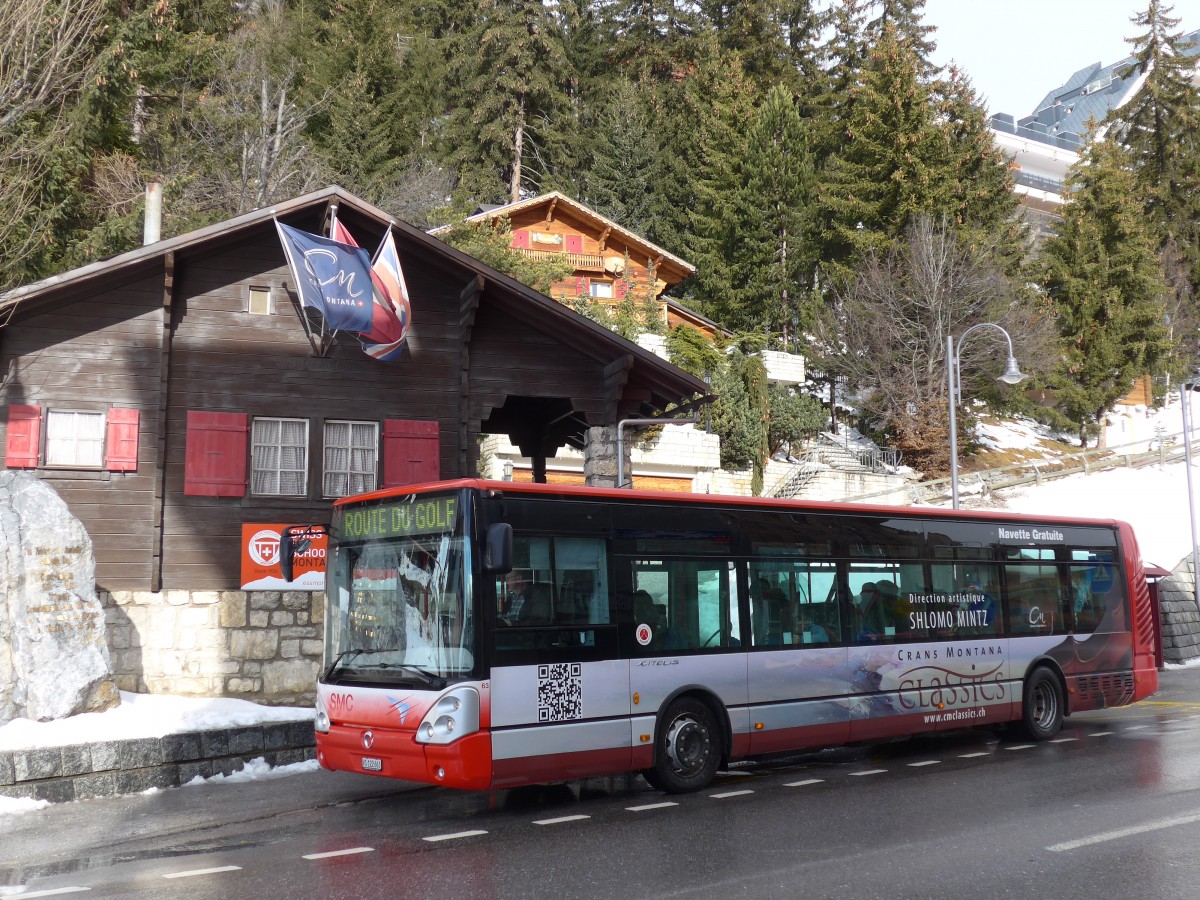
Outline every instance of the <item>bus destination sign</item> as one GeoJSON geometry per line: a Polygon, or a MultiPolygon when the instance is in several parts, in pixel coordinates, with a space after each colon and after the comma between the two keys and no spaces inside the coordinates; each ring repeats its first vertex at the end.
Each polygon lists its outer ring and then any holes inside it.
{"type": "Polygon", "coordinates": [[[450,533],[454,531],[457,523],[458,495],[450,495],[415,499],[393,504],[381,504],[346,510],[341,513],[338,538],[342,540],[359,540],[450,533]]]}

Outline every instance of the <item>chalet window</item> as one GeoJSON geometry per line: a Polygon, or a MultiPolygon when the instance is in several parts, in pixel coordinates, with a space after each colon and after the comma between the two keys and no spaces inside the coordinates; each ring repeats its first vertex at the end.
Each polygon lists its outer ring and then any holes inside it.
{"type": "Polygon", "coordinates": [[[247,310],[250,314],[257,315],[269,315],[273,312],[271,294],[269,288],[249,286],[248,289],[247,310]]]}
{"type": "Polygon", "coordinates": [[[373,422],[329,421],[325,423],[324,440],[323,491],[324,497],[343,497],[375,489],[378,460],[378,424],[373,422]]]}
{"type": "Polygon", "coordinates": [[[258,495],[307,496],[308,419],[255,417],[252,426],[251,452],[252,466],[251,477],[252,493],[258,495]]]}
{"type": "Polygon", "coordinates": [[[590,285],[590,295],[594,298],[599,298],[610,299],[614,296],[613,291],[613,284],[609,282],[592,281],[590,285]]]}
{"type": "Polygon", "coordinates": [[[46,438],[45,461],[46,466],[102,469],[104,461],[105,414],[101,412],[88,412],[49,410],[46,420],[46,438]]]}

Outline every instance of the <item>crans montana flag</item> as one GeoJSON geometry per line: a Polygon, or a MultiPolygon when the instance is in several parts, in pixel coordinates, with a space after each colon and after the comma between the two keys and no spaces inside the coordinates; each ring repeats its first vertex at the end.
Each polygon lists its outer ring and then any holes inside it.
{"type": "Polygon", "coordinates": [[[302,305],[315,309],[321,314],[330,329],[362,333],[371,329],[373,306],[373,286],[369,255],[362,249],[302,231],[276,222],[278,232],[302,305]]]}
{"type": "MultiPolygon", "coordinates": [[[[386,285],[373,267],[371,272],[373,291],[372,321],[370,329],[360,334],[364,342],[389,344],[402,339],[403,331],[401,322],[397,315],[386,285]]],[[[344,225],[335,218],[331,236],[334,240],[356,247],[360,246],[344,225]]]]}

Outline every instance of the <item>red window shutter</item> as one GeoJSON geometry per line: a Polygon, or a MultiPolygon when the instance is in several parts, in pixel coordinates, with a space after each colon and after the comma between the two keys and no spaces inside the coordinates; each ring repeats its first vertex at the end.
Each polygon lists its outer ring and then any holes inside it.
{"type": "Polygon", "coordinates": [[[624,299],[627,293],[629,287],[628,282],[623,279],[615,282],[614,292],[617,299],[624,299]]]}
{"type": "Polygon", "coordinates": [[[187,431],[185,461],[185,496],[243,497],[246,491],[248,416],[243,413],[209,412],[189,410],[187,414],[187,431]]]}
{"type": "Polygon", "coordinates": [[[569,234],[565,236],[565,248],[567,253],[582,253],[582,235],[569,234]]]}
{"type": "Polygon", "coordinates": [[[138,409],[113,408],[108,411],[106,427],[106,451],[105,468],[109,471],[136,471],[138,459],[138,434],[140,414],[138,409]]]}
{"type": "Polygon", "coordinates": [[[385,420],[383,434],[383,487],[393,487],[439,480],[440,475],[440,455],[439,426],[437,421],[385,420]]]}
{"type": "Polygon", "coordinates": [[[512,232],[512,248],[528,248],[530,245],[530,232],[526,229],[520,229],[512,232]]]}
{"type": "Polygon", "coordinates": [[[585,295],[590,294],[590,280],[585,277],[577,277],[576,282],[576,293],[579,295],[585,295]]]}
{"type": "Polygon", "coordinates": [[[36,468],[39,460],[41,408],[37,406],[21,405],[9,405],[6,441],[6,466],[10,468],[36,468]]]}

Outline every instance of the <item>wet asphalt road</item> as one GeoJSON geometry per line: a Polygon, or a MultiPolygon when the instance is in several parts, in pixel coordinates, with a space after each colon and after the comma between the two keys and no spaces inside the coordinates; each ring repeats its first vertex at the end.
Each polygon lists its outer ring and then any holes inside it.
{"type": "Polygon", "coordinates": [[[1158,694],[1137,706],[1073,717],[1056,741],[1033,746],[980,729],[738,767],[698,794],[672,798],[649,788],[640,778],[615,778],[490,793],[462,793],[353,775],[318,772],[242,784],[209,784],[138,796],[79,802],[0,819],[0,897],[23,889],[22,896],[241,898],[245,897],[328,898],[951,897],[1200,897],[1200,668],[1167,671],[1158,694]]]}

